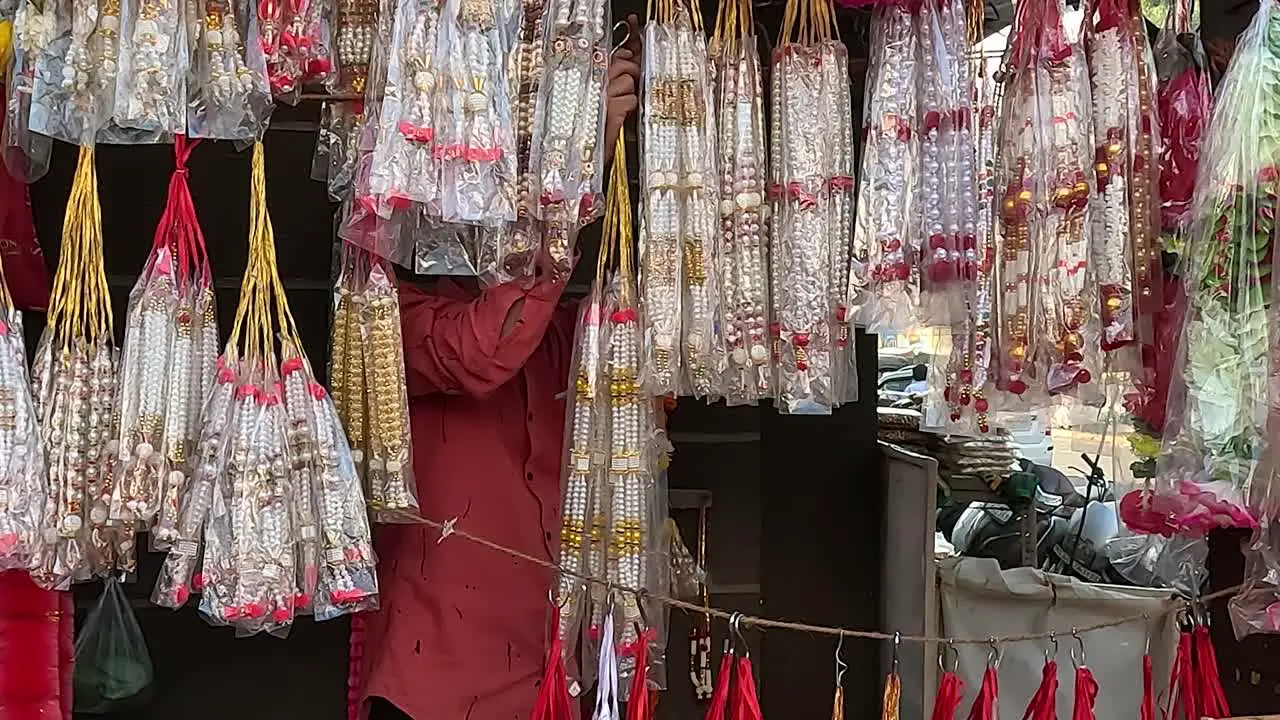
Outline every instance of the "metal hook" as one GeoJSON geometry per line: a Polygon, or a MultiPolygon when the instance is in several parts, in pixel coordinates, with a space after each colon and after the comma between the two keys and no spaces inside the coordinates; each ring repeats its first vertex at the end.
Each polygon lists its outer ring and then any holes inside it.
{"type": "Polygon", "coordinates": [[[609,54],[610,58],[619,50],[626,46],[628,42],[632,39],[632,33],[630,25],[626,20],[620,20],[613,24],[611,31],[611,37],[617,36],[617,30],[621,27],[626,31],[622,40],[614,45],[609,54]]]}
{"type": "Polygon", "coordinates": [[[843,678],[848,668],[847,663],[843,660],[842,653],[844,638],[844,634],[842,631],[838,637],[838,643],[835,652],[835,683],[837,688],[842,687],[843,683],[843,678]]]}
{"type": "Polygon", "coordinates": [[[1051,631],[1048,636],[1049,645],[1046,646],[1044,655],[1046,664],[1055,658],[1059,651],[1059,645],[1056,636],[1056,632],[1051,631]]]}
{"type": "Polygon", "coordinates": [[[893,639],[892,670],[894,674],[898,674],[900,663],[901,632],[895,632],[893,639]]]}
{"type": "Polygon", "coordinates": [[[940,649],[938,657],[938,665],[941,672],[946,673],[958,673],[958,651],[955,646],[953,640],[948,640],[940,649]],[[948,654],[950,650],[952,661],[950,670],[946,668],[945,660],[948,654]]]}
{"type": "Polygon", "coordinates": [[[989,646],[990,650],[987,661],[988,667],[994,668],[998,666],[1002,657],[1002,653],[997,643],[997,640],[995,636],[990,636],[989,641],[989,646]]]}
{"type": "Polygon", "coordinates": [[[1076,648],[1072,648],[1070,651],[1071,660],[1076,668],[1081,668],[1086,666],[1085,645],[1082,638],[1079,634],[1077,629],[1073,628],[1071,634],[1078,644],[1079,653],[1077,659],[1076,648]]]}
{"type": "Polygon", "coordinates": [[[555,597],[552,589],[548,589],[548,598],[549,604],[558,609],[564,608],[570,598],[566,595],[562,598],[558,599],[555,597]]]}
{"type": "Polygon", "coordinates": [[[736,612],[731,615],[729,623],[731,632],[735,639],[735,646],[741,649],[740,656],[749,658],[749,649],[744,636],[741,630],[741,622],[744,616],[741,612],[736,612]]]}
{"type": "Polygon", "coordinates": [[[1144,656],[1150,656],[1151,644],[1151,619],[1149,613],[1144,612],[1143,614],[1145,635],[1144,656]]]}

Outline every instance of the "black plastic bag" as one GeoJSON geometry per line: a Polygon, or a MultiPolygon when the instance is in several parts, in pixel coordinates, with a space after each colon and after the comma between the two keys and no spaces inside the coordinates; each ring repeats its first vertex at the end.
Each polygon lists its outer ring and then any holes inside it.
{"type": "Polygon", "coordinates": [[[97,604],[89,614],[75,641],[74,695],[75,713],[104,714],[141,706],[148,701],[153,677],[153,668],[143,634],[119,580],[109,576],[104,583],[104,590],[97,604]]]}

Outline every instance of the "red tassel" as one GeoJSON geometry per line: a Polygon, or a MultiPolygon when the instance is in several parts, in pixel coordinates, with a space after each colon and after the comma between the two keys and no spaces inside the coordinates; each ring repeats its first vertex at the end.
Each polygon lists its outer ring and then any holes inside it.
{"type": "Polygon", "coordinates": [[[1074,698],[1072,720],[1096,720],[1095,706],[1099,688],[1096,680],[1089,669],[1082,665],[1075,670],[1074,698]]]}
{"type": "Polygon", "coordinates": [[[984,673],[979,692],[974,701],[967,720],[997,720],[998,706],[998,681],[996,668],[994,664],[989,663],[984,673]]]}
{"type": "Polygon", "coordinates": [[[649,629],[641,632],[633,647],[635,658],[635,669],[631,684],[631,688],[627,703],[626,720],[653,720],[654,714],[647,683],[648,669],[648,646],[654,635],[654,631],[649,629]]]}
{"type": "Polygon", "coordinates": [[[1140,720],[1155,720],[1153,680],[1153,665],[1151,655],[1144,655],[1142,660],[1143,664],[1143,694],[1140,709],[1140,720]]]}
{"type": "Polygon", "coordinates": [[[937,693],[930,718],[934,720],[954,720],[959,710],[963,694],[963,682],[959,676],[953,672],[943,672],[940,678],[937,693]]]}
{"type": "Polygon", "coordinates": [[[732,681],[734,655],[726,648],[721,660],[712,695],[709,702],[705,720],[725,720],[729,702],[729,692],[732,681]]]}
{"type": "Polygon", "coordinates": [[[1023,715],[1023,720],[1056,720],[1056,694],[1058,685],[1057,670],[1057,663],[1053,660],[1047,660],[1044,665],[1042,673],[1042,681],[1023,715]]]}
{"type": "Polygon", "coordinates": [[[1180,635],[1174,662],[1172,666],[1169,687],[1174,699],[1170,709],[1170,720],[1201,720],[1192,668],[1192,634],[1184,630],[1180,635]]]}
{"type": "Polygon", "coordinates": [[[551,646],[549,650],[544,675],[530,720],[572,720],[566,673],[563,660],[562,642],[557,631],[553,629],[551,646]]]}
{"type": "Polygon", "coordinates": [[[347,715],[349,720],[360,720],[362,702],[362,672],[365,638],[367,630],[365,617],[361,614],[354,614],[351,618],[349,641],[348,698],[347,715]]]}
{"type": "Polygon", "coordinates": [[[1220,679],[1215,650],[1207,626],[1199,625],[1194,630],[1193,642],[1198,690],[1197,696],[1201,707],[1201,715],[1214,718],[1225,718],[1231,715],[1220,679]]]}
{"type": "Polygon", "coordinates": [[[757,693],[752,664],[749,656],[744,656],[737,659],[735,692],[730,711],[730,720],[763,720],[757,693]]]}

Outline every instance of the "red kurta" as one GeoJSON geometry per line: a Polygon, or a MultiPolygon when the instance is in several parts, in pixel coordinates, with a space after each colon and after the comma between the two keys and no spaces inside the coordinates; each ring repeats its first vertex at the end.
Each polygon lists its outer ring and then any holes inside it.
{"type": "MultiPolygon", "coordinates": [[[[509,284],[492,288],[471,299],[450,284],[432,294],[404,285],[400,292],[416,479],[422,514],[438,521],[458,517],[458,527],[549,561],[558,555],[560,516],[560,477],[565,391],[571,356],[575,317],[571,308],[559,304],[563,285],[540,280],[530,291],[509,284]],[[522,318],[501,338],[507,312],[523,296],[522,318]]],[[[546,645],[551,571],[455,537],[438,542],[440,532],[420,526],[388,525],[376,529],[382,609],[368,617],[363,698],[384,697],[416,720],[526,720],[536,697],[546,645]]]]}

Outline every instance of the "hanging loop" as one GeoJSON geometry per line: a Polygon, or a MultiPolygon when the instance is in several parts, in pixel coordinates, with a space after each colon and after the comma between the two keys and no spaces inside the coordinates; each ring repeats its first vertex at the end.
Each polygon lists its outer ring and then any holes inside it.
{"type": "Polygon", "coordinates": [[[835,653],[835,684],[838,689],[843,686],[843,679],[848,667],[842,656],[843,645],[845,637],[842,631],[838,637],[838,641],[835,653]]]}
{"type": "Polygon", "coordinates": [[[990,636],[989,641],[989,653],[987,661],[988,668],[997,668],[1002,658],[1002,653],[999,647],[995,636],[990,636]]]}
{"type": "Polygon", "coordinates": [[[741,622],[744,616],[741,612],[736,612],[731,615],[729,623],[735,646],[740,649],[739,655],[745,658],[749,658],[749,648],[741,629],[741,622]]]}
{"type": "Polygon", "coordinates": [[[1055,658],[1059,651],[1059,645],[1056,636],[1056,632],[1051,631],[1048,636],[1048,643],[1045,649],[1044,655],[1046,664],[1055,658]]]}
{"type": "Polygon", "coordinates": [[[1072,628],[1072,636],[1078,646],[1078,657],[1077,654],[1077,648],[1072,648],[1070,654],[1073,665],[1077,668],[1081,668],[1086,667],[1086,662],[1085,645],[1083,639],[1075,628],[1072,628]]]}
{"type": "Polygon", "coordinates": [[[954,674],[958,673],[958,662],[959,658],[958,651],[955,646],[954,641],[948,640],[940,649],[938,656],[938,662],[939,670],[943,673],[950,673],[954,674]],[[951,662],[950,670],[946,665],[946,659],[950,654],[951,662]]]}

